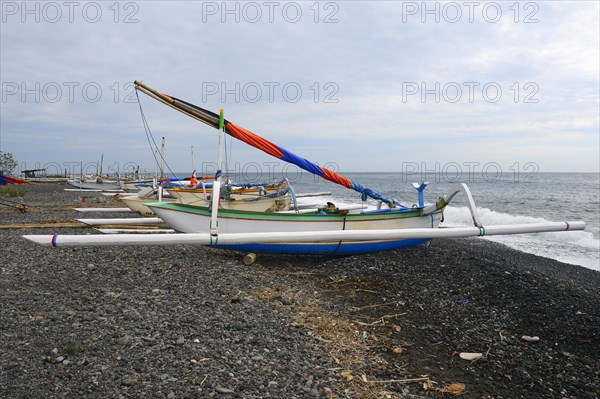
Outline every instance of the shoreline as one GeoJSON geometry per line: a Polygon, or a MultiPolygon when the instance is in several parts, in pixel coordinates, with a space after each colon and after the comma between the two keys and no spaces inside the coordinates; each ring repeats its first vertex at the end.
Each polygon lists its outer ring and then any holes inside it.
{"type": "MultiPolygon", "coordinates": [[[[435,240],[429,246],[357,256],[321,258],[261,255],[253,266],[244,266],[240,255],[200,247],[52,248],[29,246],[15,234],[47,234],[51,229],[0,230],[2,245],[0,314],[2,337],[0,345],[0,397],[159,397],[296,398],[443,397],[460,389],[464,398],[594,398],[600,396],[600,272],[513,250],[501,244],[479,239],[435,240]],[[482,353],[480,360],[466,362],[457,355],[462,352],[482,353]],[[539,336],[539,341],[525,341],[522,336],[539,336]]],[[[49,184],[23,187],[28,193],[20,200],[39,207],[24,215],[15,210],[0,209],[0,225],[76,218],[76,211],[50,210],[42,206],[81,206],[81,194],[62,192],[63,185],[49,184]]],[[[64,229],[66,234],[92,233],[87,229],[64,229]]]]}

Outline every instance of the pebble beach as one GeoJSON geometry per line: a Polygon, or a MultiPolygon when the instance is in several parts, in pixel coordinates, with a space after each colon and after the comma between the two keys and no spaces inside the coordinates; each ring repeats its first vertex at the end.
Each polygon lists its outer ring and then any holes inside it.
{"type": "MultiPolygon", "coordinates": [[[[445,398],[600,398],[600,272],[521,252],[479,238],[440,240],[412,249],[346,257],[296,257],[259,254],[254,265],[244,265],[243,254],[210,249],[202,246],[62,248],[35,246],[19,236],[26,234],[97,234],[92,228],[13,228],[17,224],[58,223],[82,217],[109,217],[106,213],[81,215],[70,207],[120,205],[103,203],[92,195],[83,201],[81,192],[64,192],[65,184],[35,184],[19,187],[26,195],[8,199],[29,205],[28,213],[0,205],[0,398],[445,398]]],[[[130,214],[116,213],[113,217],[134,217],[130,214]]]]}

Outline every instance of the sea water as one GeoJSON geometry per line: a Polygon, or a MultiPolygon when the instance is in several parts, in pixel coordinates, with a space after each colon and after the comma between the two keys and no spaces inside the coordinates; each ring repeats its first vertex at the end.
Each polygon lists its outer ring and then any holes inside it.
{"type": "MultiPolygon", "coordinates": [[[[571,221],[584,221],[587,228],[583,231],[559,232],[483,237],[521,251],[600,271],[600,173],[538,173],[521,176],[511,174],[503,176],[475,175],[454,179],[433,174],[424,193],[426,205],[433,203],[459,182],[466,183],[471,191],[483,225],[501,225],[531,223],[571,221]]],[[[341,173],[349,179],[373,189],[410,206],[418,202],[417,192],[410,183],[419,181],[415,176],[399,173],[341,173]]],[[[299,193],[330,191],[331,196],[302,198],[301,202],[321,204],[329,200],[340,207],[361,205],[375,207],[377,202],[370,200],[364,203],[356,192],[312,176],[306,173],[289,177],[299,193]]],[[[458,194],[444,212],[444,226],[472,226],[472,219],[462,195],[458,194]]]]}

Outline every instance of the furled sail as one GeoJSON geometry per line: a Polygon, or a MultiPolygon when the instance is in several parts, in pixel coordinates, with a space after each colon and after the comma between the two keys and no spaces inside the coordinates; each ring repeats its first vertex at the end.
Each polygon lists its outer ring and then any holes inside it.
{"type": "MultiPolygon", "coordinates": [[[[295,165],[304,170],[321,177],[324,179],[361,193],[364,201],[368,197],[382,201],[391,207],[405,207],[397,201],[360,184],[352,181],[326,168],[320,166],[287,150],[248,130],[229,121],[224,120],[224,131],[231,136],[274,157],[295,165]]],[[[136,89],[161,102],[201,122],[218,129],[219,125],[219,115],[187,102],[166,94],[161,93],[136,80],[135,85],[136,89]]]]}

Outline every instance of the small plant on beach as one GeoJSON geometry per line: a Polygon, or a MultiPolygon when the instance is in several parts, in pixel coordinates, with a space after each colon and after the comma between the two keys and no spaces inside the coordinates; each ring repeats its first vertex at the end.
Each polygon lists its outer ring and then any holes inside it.
{"type": "Polygon", "coordinates": [[[15,169],[18,165],[17,161],[14,160],[12,153],[5,153],[1,151],[0,152],[0,169],[2,172],[3,170],[5,175],[9,175],[12,174],[15,169]]]}
{"type": "Polygon", "coordinates": [[[26,194],[25,190],[15,188],[8,186],[4,187],[0,187],[0,196],[18,197],[22,197],[26,194]]]}

